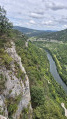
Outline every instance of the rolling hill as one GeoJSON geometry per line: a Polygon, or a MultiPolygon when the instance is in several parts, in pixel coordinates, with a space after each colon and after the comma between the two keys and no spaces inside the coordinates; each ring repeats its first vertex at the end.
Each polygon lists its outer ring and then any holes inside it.
{"type": "Polygon", "coordinates": [[[18,26],[14,26],[13,28],[17,30],[18,30],[23,33],[29,37],[35,36],[38,37],[40,37],[42,34],[47,35],[45,34],[49,34],[56,31],[46,30],[39,30],[27,28],[18,26]]]}
{"type": "Polygon", "coordinates": [[[53,40],[64,41],[64,42],[67,41],[67,29],[64,30],[55,32],[50,32],[52,33],[46,34],[42,33],[42,34],[37,37],[39,38],[45,38],[51,40],[53,40]]]}

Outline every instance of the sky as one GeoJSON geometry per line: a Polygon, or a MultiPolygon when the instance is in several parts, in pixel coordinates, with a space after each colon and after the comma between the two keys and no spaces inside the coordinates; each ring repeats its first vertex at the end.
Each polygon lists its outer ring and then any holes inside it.
{"type": "Polygon", "coordinates": [[[4,8],[7,12],[7,16],[11,22],[12,22],[14,26],[18,26],[30,28],[34,29],[43,30],[62,30],[67,28],[67,0],[0,0],[0,6],[4,7],[4,8]]]}

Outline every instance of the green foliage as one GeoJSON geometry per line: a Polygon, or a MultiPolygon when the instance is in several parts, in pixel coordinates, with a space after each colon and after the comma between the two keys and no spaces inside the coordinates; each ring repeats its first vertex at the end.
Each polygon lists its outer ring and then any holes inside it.
{"type": "Polygon", "coordinates": [[[3,55],[3,59],[5,63],[5,64],[10,65],[10,64],[12,60],[12,59],[6,52],[4,56],[3,55]]]}
{"type": "Polygon", "coordinates": [[[37,107],[34,111],[34,115],[33,119],[67,119],[61,114],[63,113],[64,115],[64,111],[61,110],[63,109],[60,109],[59,105],[56,105],[55,102],[54,102],[51,100],[47,100],[44,104],[39,107],[37,107]]]}
{"type": "Polygon", "coordinates": [[[6,78],[4,77],[2,73],[0,75],[0,95],[2,93],[5,88],[5,86],[6,78]]]}
{"type": "Polygon", "coordinates": [[[3,115],[3,111],[1,109],[0,111],[0,115],[3,115]]]}
{"type": "Polygon", "coordinates": [[[27,108],[23,108],[22,112],[20,116],[20,119],[29,119],[31,115],[31,112],[29,112],[30,110],[28,107],[27,108]]]}
{"type": "Polygon", "coordinates": [[[6,103],[8,111],[8,114],[10,118],[12,117],[13,113],[15,113],[18,108],[18,103],[19,103],[21,99],[21,95],[19,95],[14,98],[10,98],[6,99],[6,103]]]}
{"type": "Polygon", "coordinates": [[[4,65],[8,68],[10,68],[10,65],[12,61],[12,58],[6,53],[8,52],[4,52],[6,51],[2,48],[1,50],[0,48],[0,62],[2,67],[4,65]]]}
{"type": "Polygon", "coordinates": [[[36,107],[43,104],[45,100],[45,98],[44,94],[45,96],[44,92],[44,88],[43,88],[39,86],[32,86],[31,89],[31,93],[32,105],[34,109],[36,107]]]}
{"type": "Polygon", "coordinates": [[[51,54],[53,58],[54,59],[57,66],[57,69],[62,79],[65,83],[67,86],[67,43],[58,43],[44,42],[36,42],[38,43],[34,43],[39,47],[40,47],[44,49],[45,48],[47,48],[51,54]]]}
{"type": "MultiPolygon", "coordinates": [[[[43,45],[42,43],[40,48],[40,43],[39,46],[38,44],[39,48],[34,45],[30,42],[28,48],[25,47],[25,43],[27,39],[27,37],[26,37],[16,30],[12,30],[10,37],[5,38],[1,37],[0,40],[1,45],[0,43],[1,48],[0,53],[1,66],[4,66],[9,67],[12,61],[12,59],[5,51],[4,47],[7,42],[9,43],[7,39],[11,38],[9,39],[13,40],[12,39],[15,41],[17,53],[21,56],[22,61],[23,65],[24,66],[30,81],[31,97],[32,100],[31,101],[33,108],[33,119],[66,119],[65,115],[64,117],[64,112],[62,106],[61,108],[61,103],[64,102],[66,107],[67,99],[67,98],[63,90],[56,82],[51,75],[49,69],[49,63],[47,59],[47,57],[45,51],[41,48],[42,46],[43,45]],[[50,83],[47,82],[49,81],[50,83]]],[[[13,113],[15,113],[18,107],[17,106],[19,102],[21,99],[21,95],[14,98],[8,98],[5,103],[6,103],[8,111],[8,114],[9,118],[12,118],[13,113]]],[[[25,109],[22,111],[21,118],[26,119],[28,118],[29,108],[27,109],[25,109]]],[[[16,71],[18,75],[16,76],[24,78],[23,77],[23,75],[20,69],[18,72],[19,66],[18,68],[18,64],[16,64],[16,71]]],[[[6,25],[4,24],[5,25],[4,27],[1,25],[1,29],[0,33],[3,34],[8,30],[5,31],[5,29],[7,29],[6,25]]],[[[0,6],[0,11],[2,11],[1,15],[3,16],[3,14],[4,14],[6,18],[6,14],[4,10],[0,6]]],[[[59,63],[57,63],[61,65],[58,65],[62,67],[62,66],[60,62],[59,58],[57,57],[57,61],[59,60],[59,63]]],[[[65,68],[67,64],[65,64],[64,63],[65,68]]],[[[2,76],[1,74],[1,79],[3,80],[2,76]]],[[[58,53],[55,53],[56,57],[57,55],[56,54],[58,53]]],[[[11,90],[8,92],[11,93],[11,90]]],[[[55,50],[54,52],[56,52],[55,50]]],[[[66,59],[65,62],[66,63],[66,59]]],[[[3,20],[3,17],[2,18],[3,20]]],[[[1,21],[0,23],[1,24],[1,21]]]]}
{"type": "Polygon", "coordinates": [[[17,104],[10,104],[8,107],[8,112],[10,116],[11,114],[12,116],[13,112],[14,114],[17,109],[17,104]]]}
{"type": "MultiPolygon", "coordinates": [[[[49,65],[46,55],[45,51],[42,49],[37,47],[30,42],[29,41],[29,45],[28,48],[23,47],[21,48],[18,42],[16,40],[16,48],[19,55],[21,56],[22,62],[27,72],[28,77],[29,76],[31,92],[31,99],[34,115],[33,114],[33,119],[58,119],[56,118],[60,119],[64,119],[62,118],[66,119],[65,118],[63,110],[61,107],[61,102],[64,102],[66,104],[67,97],[66,96],[63,90],[62,89],[56,82],[51,75],[49,71],[49,65]],[[50,85],[48,82],[49,79],[50,85]]],[[[20,41],[20,44],[22,44],[22,41],[20,41]]]]}
{"type": "Polygon", "coordinates": [[[21,78],[23,80],[25,77],[25,75],[20,68],[19,64],[15,62],[15,70],[17,78],[21,78]]]}
{"type": "Polygon", "coordinates": [[[6,11],[4,10],[5,9],[0,6],[0,35],[3,35],[5,33],[9,33],[12,27],[12,22],[11,24],[6,16],[6,11]]]}
{"type": "Polygon", "coordinates": [[[52,32],[42,33],[36,37],[38,38],[36,39],[43,38],[47,41],[47,40],[51,41],[49,40],[55,40],[60,41],[67,42],[67,29],[64,30],[55,32],[52,32]]]}
{"type": "Polygon", "coordinates": [[[22,115],[19,117],[23,119],[28,119],[28,113],[27,115],[28,111],[27,108],[24,108],[22,112],[22,115]]]}

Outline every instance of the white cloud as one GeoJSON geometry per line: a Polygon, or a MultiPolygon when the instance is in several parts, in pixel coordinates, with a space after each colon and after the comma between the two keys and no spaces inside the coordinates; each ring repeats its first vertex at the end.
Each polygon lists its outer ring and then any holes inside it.
{"type": "Polygon", "coordinates": [[[67,9],[67,6],[61,4],[57,4],[53,3],[49,6],[50,9],[55,10],[67,9]]]}
{"type": "Polygon", "coordinates": [[[60,2],[62,1],[59,0],[58,2],[49,0],[48,0],[44,3],[46,4],[46,8],[49,9],[56,11],[57,10],[67,9],[67,5],[60,2]]]}
{"type": "Polygon", "coordinates": [[[20,26],[33,28],[40,29],[49,30],[50,27],[51,30],[56,29],[60,29],[60,30],[64,28],[67,28],[67,0],[55,0],[57,1],[51,0],[12,0],[14,1],[10,0],[0,0],[0,5],[3,6],[5,7],[3,8],[5,8],[7,12],[7,16],[10,20],[10,21],[14,23],[14,25],[20,25],[20,26]]]}
{"type": "Polygon", "coordinates": [[[30,17],[40,19],[38,18],[43,18],[43,16],[41,14],[33,13],[34,12],[30,13],[29,17],[30,15],[30,17]]]}
{"type": "Polygon", "coordinates": [[[44,15],[44,10],[42,9],[36,9],[36,11],[34,11],[35,14],[44,15]]]}
{"type": "Polygon", "coordinates": [[[64,25],[63,28],[66,29],[67,29],[67,25],[64,25]]]}
{"type": "Polygon", "coordinates": [[[42,24],[45,25],[53,25],[53,21],[49,20],[47,21],[43,21],[42,24]]]}
{"type": "Polygon", "coordinates": [[[34,20],[30,20],[29,23],[32,24],[36,24],[34,20]]]}

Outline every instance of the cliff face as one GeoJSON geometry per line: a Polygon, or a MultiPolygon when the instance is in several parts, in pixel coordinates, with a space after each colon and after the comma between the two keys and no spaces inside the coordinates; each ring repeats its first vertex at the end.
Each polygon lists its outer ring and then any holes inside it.
{"type": "MultiPolygon", "coordinates": [[[[30,94],[29,79],[26,73],[25,69],[22,64],[21,59],[18,55],[16,51],[14,42],[11,42],[10,47],[6,47],[5,50],[12,59],[10,65],[10,66],[11,67],[7,68],[4,66],[3,65],[0,69],[0,73],[1,77],[4,82],[3,85],[4,85],[4,89],[3,87],[1,94],[0,92],[0,113],[6,117],[8,118],[19,119],[22,117],[23,117],[23,115],[27,114],[27,118],[30,119],[32,118],[31,114],[32,110],[30,101],[31,99],[30,94]],[[27,112],[25,111],[26,109],[27,111],[27,112]]],[[[3,119],[2,117],[1,119],[3,119]]]]}

